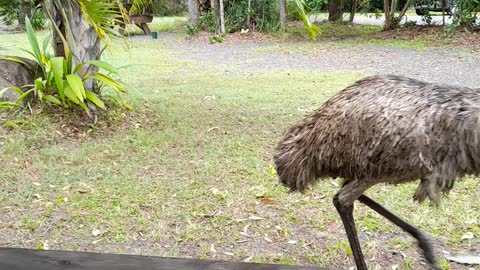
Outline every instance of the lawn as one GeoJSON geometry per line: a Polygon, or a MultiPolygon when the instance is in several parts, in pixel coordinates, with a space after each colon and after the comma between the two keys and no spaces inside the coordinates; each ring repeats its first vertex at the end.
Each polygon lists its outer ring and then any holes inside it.
{"type": "MultiPolygon", "coordinates": [[[[0,246],[103,252],[326,266],[336,269],[347,269],[355,265],[342,225],[330,199],[339,188],[340,180],[326,179],[302,194],[289,192],[279,184],[273,169],[272,155],[274,147],[285,129],[319,106],[336,92],[368,74],[357,72],[326,72],[295,69],[279,71],[260,71],[250,74],[239,72],[224,73],[229,63],[220,66],[179,58],[186,51],[167,45],[176,42],[187,42],[182,35],[164,35],[162,40],[152,41],[148,39],[132,42],[114,41],[104,58],[116,66],[123,66],[121,79],[129,85],[128,102],[136,108],[131,112],[117,111],[103,117],[101,123],[94,125],[86,118],[52,113],[24,117],[22,121],[1,121],[0,126],[0,246]]],[[[443,252],[480,251],[478,239],[480,235],[478,179],[468,177],[459,183],[438,208],[413,202],[412,197],[417,183],[395,186],[380,185],[368,191],[369,195],[400,216],[424,230],[435,238],[438,256],[443,252]],[[461,239],[468,233],[473,233],[474,239],[461,239]]],[[[407,235],[361,204],[357,204],[355,212],[363,248],[371,269],[426,269],[414,241],[407,235]]],[[[15,48],[28,48],[25,34],[1,34],[0,40],[1,53],[16,54],[15,48]]],[[[164,23],[157,18],[154,30],[178,30],[185,20],[173,19],[164,23]]],[[[468,269],[441,259],[443,269],[468,269]]]]}

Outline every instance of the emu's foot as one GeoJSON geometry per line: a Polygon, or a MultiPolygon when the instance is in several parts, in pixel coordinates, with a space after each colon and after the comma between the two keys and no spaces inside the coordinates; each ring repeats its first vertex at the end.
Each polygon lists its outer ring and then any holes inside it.
{"type": "Polygon", "coordinates": [[[423,250],[423,254],[428,263],[431,265],[432,269],[437,270],[441,270],[436,261],[434,251],[433,244],[430,238],[424,234],[420,234],[418,240],[419,238],[419,247],[423,250]]]}

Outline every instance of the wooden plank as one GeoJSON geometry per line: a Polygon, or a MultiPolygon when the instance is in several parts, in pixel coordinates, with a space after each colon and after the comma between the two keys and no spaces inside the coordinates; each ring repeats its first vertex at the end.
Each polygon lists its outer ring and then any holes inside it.
{"type": "Polygon", "coordinates": [[[11,270],[96,270],[200,270],[319,270],[319,268],[312,267],[290,266],[270,264],[264,264],[233,262],[201,260],[176,258],[128,255],[106,254],[83,252],[61,251],[43,251],[27,249],[11,248],[0,248],[0,269],[11,270]]]}

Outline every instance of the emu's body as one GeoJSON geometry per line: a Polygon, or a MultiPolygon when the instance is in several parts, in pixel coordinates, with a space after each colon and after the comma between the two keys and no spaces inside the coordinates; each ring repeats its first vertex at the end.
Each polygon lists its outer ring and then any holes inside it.
{"type": "Polygon", "coordinates": [[[426,258],[431,264],[435,265],[434,255],[427,236],[414,227],[404,222],[363,194],[369,188],[378,183],[397,184],[420,179],[420,184],[413,198],[422,202],[426,197],[437,204],[442,192],[448,192],[453,186],[455,179],[468,174],[478,174],[480,170],[480,89],[438,85],[399,76],[386,75],[368,77],[343,90],[329,100],[314,113],[289,129],[277,147],[274,159],[281,182],[292,190],[302,190],[318,179],[326,177],[340,177],[344,179],[343,188],[334,196],[334,203],[343,221],[354,255],[358,269],[367,269],[365,264],[356,233],[353,218],[353,203],[357,199],[381,214],[417,238],[426,258]]]}

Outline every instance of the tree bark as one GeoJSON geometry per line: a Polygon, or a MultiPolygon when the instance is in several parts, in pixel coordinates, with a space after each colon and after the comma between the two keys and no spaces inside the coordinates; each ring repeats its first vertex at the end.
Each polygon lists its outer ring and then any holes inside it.
{"type": "Polygon", "coordinates": [[[328,20],[331,21],[341,21],[343,20],[343,16],[344,6],[343,0],[330,0],[329,3],[329,13],[328,20]]]}
{"type": "Polygon", "coordinates": [[[402,19],[409,7],[411,2],[411,0],[407,0],[404,5],[398,17],[395,17],[395,11],[397,4],[397,0],[392,0],[391,4],[388,0],[384,0],[384,10],[385,18],[384,31],[394,30],[400,26],[400,23],[402,19]]]}
{"type": "Polygon", "coordinates": [[[219,0],[219,5],[220,17],[220,21],[221,33],[225,33],[226,32],[225,28],[224,11],[224,5],[223,0],[219,0]]]}
{"type": "Polygon", "coordinates": [[[355,0],[351,0],[350,12],[350,16],[349,21],[351,23],[353,23],[354,18],[356,11],[357,5],[357,1],[355,0]]]}
{"type": "Polygon", "coordinates": [[[281,29],[284,30],[286,25],[286,0],[278,0],[279,7],[280,25],[281,29]]]}
{"type": "MultiPolygon", "coordinates": [[[[52,36],[54,51],[55,56],[66,57],[65,51],[64,49],[64,45],[59,33],[54,29],[53,28],[52,35],[52,36]]],[[[52,4],[51,7],[51,12],[53,19],[54,23],[58,28],[62,35],[65,37],[65,26],[63,22],[63,18],[60,12],[59,12],[54,4],[52,4]]]]}
{"type": "Polygon", "coordinates": [[[195,25],[199,23],[199,17],[200,19],[199,12],[199,5],[198,0],[188,0],[189,19],[189,23],[191,24],[195,24],[195,25]]]}
{"type": "MultiPolygon", "coordinates": [[[[65,38],[72,54],[73,64],[76,65],[83,62],[93,60],[99,60],[101,57],[101,42],[100,38],[93,27],[86,22],[79,5],[77,1],[54,0],[54,4],[52,6],[54,19],[62,34],[65,38]]],[[[62,40],[57,32],[54,31],[55,53],[58,56],[65,56],[64,45],[62,40]]],[[[82,77],[98,71],[98,67],[91,65],[86,65],[78,73],[82,77]]],[[[96,82],[92,80],[88,80],[84,82],[85,89],[99,93],[99,91],[96,82]]]]}
{"type": "Polygon", "coordinates": [[[32,3],[28,2],[25,0],[19,0],[18,3],[18,28],[21,30],[25,30],[25,22],[26,22],[25,18],[28,17],[30,20],[32,17],[32,10],[33,8],[32,3]]]}
{"type": "Polygon", "coordinates": [[[251,6],[251,0],[248,0],[247,5],[247,15],[246,24],[248,29],[250,30],[251,28],[251,18],[250,14],[251,6]]]}

